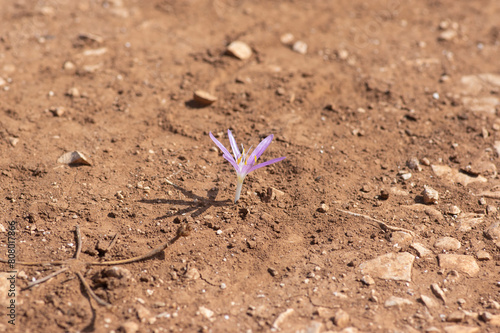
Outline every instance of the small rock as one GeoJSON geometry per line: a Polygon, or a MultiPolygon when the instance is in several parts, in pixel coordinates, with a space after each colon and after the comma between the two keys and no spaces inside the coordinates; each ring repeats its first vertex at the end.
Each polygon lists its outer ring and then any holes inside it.
{"type": "Polygon", "coordinates": [[[297,41],[293,44],[292,49],[293,51],[298,53],[304,55],[306,54],[308,49],[308,45],[304,42],[299,40],[300,41],[297,41]]]}
{"type": "Polygon", "coordinates": [[[205,91],[201,90],[196,90],[193,94],[193,100],[202,105],[206,105],[207,106],[213,104],[217,99],[218,98],[209,93],[205,91]]]}
{"type": "Polygon", "coordinates": [[[400,174],[401,179],[405,181],[409,180],[412,176],[412,174],[410,173],[404,173],[400,174]]]}
{"type": "Polygon", "coordinates": [[[498,240],[500,237],[500,222],[494,222],[484,231],[484,235],[487,239],[492,240],[498,240]]]}
{"type": "Polygon", "coordinates": [[[59,163],[71,165],[86,165],[90,166],[91,165],[83,154],[77,151],[72,151],[74,152],[69,152],[64,154],[58,158],[57,162],[59,163]]]}
{"type": "Polygon", "coordinates": [[[430,160],[428,158],[424,157],[425,158],[422,158],[420,162],[421,162],[421,164],[426,166],[430,166],[430,160]]]}
{"type": "Polygon", "coordinates": [[[411,282],[411,270],[415,257],[409,253],[406,252],[396,253],[391,252],[360,264],[359,267],[362,273],[374,277],[391,280],[397,280],[411,282]]]}
{"type": "Polygon", "coordinates": [[[1,87],[7,84],[7,81],[1,77],[0,78],[0,87],[1,87]]]}
{"type": "Polygon", "coordinates": [[[200,274],[198,270],[194,267],[191,267],[185,272],[184,277],[189,280],[195,280],[199,279],[201,275],[200,274]]]}
{"type": "Polygon", "coordinates": [[[414,170],[418,170],[420,169],[419,160],[415,157],[413,157],[407,160],[409,161],[405,162],[409,169],[414,170]]]}
{"type": "Polygon", "coordinates": [[[283,197],[285,194],[284,192],[272,187],[268,187],[270,188],[267,188],[267,192],[266,201],[268,202],[273,200],[277,200],[283,197]]]}
{"type": "Polygon", "coordinates": [[[139,304],[136,306],[137,316],[141,322],[150,324],[154,324],[156,321],[156,317],[153,315],[152,315],[150,310],[145,307],[141,304],[139,304]]]}
{"type": "Polygon", "coordinates": [[[439,267],[446,269],[453,269],[464,272],[473,277],[479,273],[479,267],[476,261],[473,257],[469,255],[447,254],[438,254],[439,267]]]}
{"type": "Polygon", "coordinates": [[[461,311],[458,310],[451,313],[446,317],[446,321],[449,322],[460,322],[464,321],[465,317],[465,314],[461,311]]]}
{"type": "Polygon", "coordinates": [[[232,55],[241,60],[245,60],[250,58],[252,55],[252,49],[245,43],[241,41],[235,41],[231,43],[230,43],[227,48],[227,52],[232,55]]]}
{"type": "Polygon", "coordinates": [[[445,213],[449,215],[459,215],[461,212],[460,208],[454,205],[450,205],[452,206],[447,206],[445,213]]]}
{"type": "Polygon", "coordinates": [[[276,277],[278,274],[277,270],[271,267],[268,268],[268,272],[269,272],[271,276],[276,277]]]}
{"type": "Polygon", "coordinates": [[[214,321],[216,319],[212,317],[215,315],[213,314],[215,313],[211,310],[203,306],[200,306],[198,310],[199,313],[204,317],[210,321],[214,321]]]}
{"type": "Polygon", "coordinates": [[[286,34],[281,35],[280,39],[281,43],[287,45],[291,45],[293,42],[295,38],[293,34],[289,33],[284,33],[286,34]]]}
{"type": "Polygon", "coordinates": [[[437,327],[434,326],[432,326],[428,328],[425,331],[425,333],[441,333],[441,329],[440,331],[437,327]]]}
{"type": "Polygon", "coordinates": [[[131,279],[132,275],[130,271],[128,269],[118,266],[111,266],[113,267],[106,268],[102,270],[101,275],[104,277],[108,277],[127,280],[131,279]]]}
{"type": "Polygon", "coordinates": [[[455,30],[451,29],[447,29],[439,34],[438,39],[438,40],[443,41],[448,41],[452,40],[457,37],[457,33],[455,30]]]}
{"type": "Polygon", "coordinates": [[[340,328],[343,328],[347,326],[350,322],[350,317],[348,313],[341,309],[339,309],[334,315],[333,320],[334,324],[340,328]]]}
{"type": "Polygon", "coordinates": [[[434,243],[434,247],[441,250],[450,251],[454,251],[459,250],[461,246],[460,242],[456,239],[451,237],[443,237],[439,239],[434,243]]]}
{"type": "Polygon", "coordinates": [[[434,308],[438,306],[438,303],[432,298],[422,294],[419,299],[427,308],[434,308]]]}
{"type": "Polygon", "coordinates": [[[489,312],[485,311],[483,312],[479,315],[479,319],[480,319],[485,322],[487,323],[488,322],[492,321],[493,317],[493,315],[489,312]]]}
{"type": "Polygon", "coordinates": [[[139,329],[139,324],[133,321],[126,321],[119,326],[118,330],[119,332],[128,333],[136,333],[139,329]]]}
{"type": "Polygon", "coordinates": [[[437,297],[442,300],[445,305],[447,301],[447,300],[445,295],[443,291],[439,286],[437,283],[433,283],[432,285],[431,283],[431,290],[434,294],[437,297]]]}
{"type": "Polygon", "coordinates": [[[80,93],[78,89],[79,88],[74,87],[72,88],[71,88],[67,91],[66,95],[74,98],[80,97],[80,93]]]}
{"type": "Polygon", "coordinates": [[[370,276],[369,275],[365,275],[361,278],[361,282],[366,285],[368,286],[372,285],[376,284],[375,283],[374,279],[370,276]]]}
{"type": "Polygon", "coordinates": [[[410,245],[413,239],[413,238],[409,233],[401,231],[396,231],[391,234],[391,240],[390,238],[391,243],[396,244],[397,244],[401,247],[405,247],[410,245]]]}
{"type": "Polygon", "coordinates": [[[321,206],[316,210],[321,213],[325,213],[329,210],[329,206],[327,204],[323,203],[319,205],[321,206]]]}
{"type": "Polygon", "coordinates": [[[11,137],[8,138],[10,144],[14,147],[19,143],[19,138],[11,137]]]}
{"type": "Polygon", "coordinates": [[[388,199],[390,195],[388,191],[386,189],[382,189],[380,192],[379,197],[381,200],[386,200],[388,199]]]}
{"type": "Polygon", "coordinates": [[[497,213],[497,207],[492,205],[487,205],[486,207],[486,211],[488,215],[493,215],[497,213]]]}
{"type": "Polygon", "coordinates": [[[344,49],[341,49],[336,52],[337,58],[341,60],[345,60],[349,57],[349,53],[348,51],[344,49]]]}
{"type": "Polygon", "coordinates": [[[396,307],[401,307],[405,305],[412,305],[413,303],[413,302],[407,299],[394,296],[389,297],[384,304],[385,307],[393,307],[398,306],[396,307]]]}
{"type": "Polygon", "coordinates": [[[438,202],[439,196],[438,192],[434,189],[430,187],[426,186],[424,186],[424,191],[422,192],[423,200],[425,204],[437,204],[438,202]]]}
{"type": "Polygon", "coordinates": [[[53,116],[58,117],[62,117],[66,111],[64,107],[52,107],[48,110],[52,113],[53,116]]]}
{"type": "Polygon", "coordinates": [[[487,252],[483,250],[479,250],[476,255],[478,260],[483,261],[487,261],[492,259],[491,255],[487,252]]]}
{"type": "Polygon", "coordinates": [[[73,62],[69,61],[65,61],[63,65],[63,69],[66,71],[74,71],[76,68],[75,64],[73,62]]]}

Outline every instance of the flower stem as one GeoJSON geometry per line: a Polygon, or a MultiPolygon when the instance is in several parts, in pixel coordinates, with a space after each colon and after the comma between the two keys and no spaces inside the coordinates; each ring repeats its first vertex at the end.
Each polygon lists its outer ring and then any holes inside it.
{"type": "Polygon", "coordinates": [[[239,176],[238,178],[236,191],[235,198],[234,203],[235,203],[239,200],[241,192],[244,179],[243,177],[241,180],[239,176]]]}

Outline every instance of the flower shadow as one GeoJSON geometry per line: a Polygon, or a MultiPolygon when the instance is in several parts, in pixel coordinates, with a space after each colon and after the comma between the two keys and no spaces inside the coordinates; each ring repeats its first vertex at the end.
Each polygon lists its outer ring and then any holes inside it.
{"type": "Polygon", "coordinates": [[[183,195],[192,200],[170,199],[145,199],[139,200],[139,202],[149,204],[166,204],[178,206],[186,206],[186,207],[175,212],[169,213],[156,218],[155,220],[159,220],[174,216],[184,215],[190,213],[191,217],[196,217],[202,214],[211,207],[219,207],[232,205],[233,203],[230,199],[222,200],[216,200],[219,190],[218,188],[213,188],[207,191],[207,197],[198,196],[191,191],[177,185],[172,184],[176,189],[180,191],[183,195]]]}

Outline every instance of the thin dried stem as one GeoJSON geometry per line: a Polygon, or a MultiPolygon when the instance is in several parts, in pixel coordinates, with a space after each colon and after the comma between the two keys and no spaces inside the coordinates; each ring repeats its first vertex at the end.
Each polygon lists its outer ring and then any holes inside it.
{"type": "Polygon", "coordinates": [[[401,231],[406,232],[415,237],[415,234],[410,230],[393,226],[391,226],[381,221],[371,217],[367,215],[356,213],[339,209],[337,209],[337,211],[345,213],[351,215],[364,218],[371,222],[375,222],[377,225],[385,231],[389,230],[392,231],[401,231]]]}
{"type": "Polygon", "coordinates": [[[105,301],[96,295],[92,290],[88,284],[85,280],[83,276],[80,272],[76,272],[75,274],[76,274],[85,288],[87,293],[100,305],[108,307],[108,308],[112,306],[111,304],[105,301]]]}
{"type": "Polygon", "coordinates": [[[81,252],[82,246],[82,241],[80,232],[80,228],[78,224],[77,226],[76,224],[75,231],[77,238],[77,248],[74,257],[74,259],[78,259],[81,252]]]}
{"type": "Polygon", "coordinates": [[[177,241],[180,237],[187,237],[191,231],[192,228],[188,225],[184,226],[180,226],[177,232],[176,236],[172,239],[162,244],[148,253],[143,255],[127,259],[112,261],[96,262],[86,263],[89,265],[119,265],[124,264],[141,261],[155,256],[163,251],[168,247],[177,241]]]}
{"type": "Polygon", "coordinates": [[[54,277],[68,270],[68,267],[64,267],[42,278],[37,280],[30,283],[24,288],[20,289],[22,290],[26,290],[31,288],[35,286],[45,282],[54,277]]]}

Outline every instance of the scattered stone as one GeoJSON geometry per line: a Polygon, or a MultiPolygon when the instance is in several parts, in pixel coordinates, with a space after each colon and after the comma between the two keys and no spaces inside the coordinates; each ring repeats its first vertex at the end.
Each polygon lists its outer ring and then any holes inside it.
{"type": "Polygon", "coordinates": [[[425,158],[422,158],[420,162],[421,162],[421,164],[426,166],[430,166],[430,160],[428,158],[424,157],[425,158]]]}
{"type": "Polygon", "coordinates": [[[401,231],[396,231],[391,234],[391,240],[390,238],[391,243],[396,244],[397,244],[401,247],[405,247],[410,245],[413,239],[413,238],[409,233],[401,231]]]}
{"type": "Polygon", "coordinates": [[[199,279],[201,275],[199,271],[194,267],[191,267],[185,272],[184,277],[189,280],[195,280],[199,279]]]}
{"type": "Polygon", "coordinates": [[[348,313],[341,309],[339,309],[334,315],[333,320],[334,324],[340,328],[343,328],[347,326],[350,322],[350,317],[348,313]]]}
{"type": "Polygon", "coordinates": [[[284,312],[278,315],[278,316],[274,322],[273,321],[272,327],[275,329],[280,329],[280,325],[291,315],[294,313],[294,309],[293,308],[289,308],[284,312]]]}
{"type": "Polygon", "coordinates": [[[361,282],[366,285],[368,286],[372,285],[376,284],[375,283],[374,279],[370,276],[369,275],[365,275],[361,278],[361,282]]]}
{"type": "Polygon", "coordinates": [[[104,54],[107,53],[108,49],[106,47],[102,47],[102,48],[86,50],[82,53],[84,57],[85,56],[99,56],[104,54]]]}
{"type": "Polygon", "coordinates": [[[405,181],[409,180],[412,176],[412,174],[410,173],[403,173],[401,174],[400,175],[401,179],[404,181],[405,181]]]}
{"type": "Polygon", "coordinates": [[[413,303],[413,302],[407,299],[394,296],[392,296],[388,298],[384,304],[384,306],[388,308],[398,306],[396,307],[401,307],[405,305],[412,305],[413,303]]]}
{"type": "Polygon", "coordinates": [[[415,157],[411,157],[413,158],[408,159],[406,163],[409,169],[413,170],[417,170],[420,171],[421,169],[419,164],[419,160],[415,157]]]}
{"type": "Polygon", "coordinates": [[[252,55],[252,49],[245,43],[241,41],[234,41],[228,45],[227,50],[228,53],[241,60],[245,60],[250,58],[252,55]]]}
{"type": "Polygon", "coordinates": [[[422,294],[419,299],[426,307],[430,309],[430,308],[434,308],[438,306],[439,304],[432,298],[428,296],[422,294]]]}
{"type": "Polygon", "coordinates": [[[443,290],[441,289],[437,283],[432,283],[430,287],[431,287],[431,291],[433,292],[435,296],[442,300],[444,304],[446,304],[447,300],[443,290]]]}
{"type": "Polygon", "coordinates": [[[127,269],[123,267],[117,266],[113,266],[108,268],[103,269],[101,273],[102,277],[107,278],[105,277],[111,278],[115,278],[120,279],[127,280],[131,279],[132,275],[130,271],[127,269]]]}
{"type": "Polygon", "coordinates": [[[495,164],[491,162],[487,161],[479,160],[477,160],[467,165],[466,166],[461,168],[461,172],[462,171],[475,177],[476,176],[481,175],[492,178],[496,177],[497,173],[497,169],[495,164]]]}
{"type": "Polygon", "coordinates": [[[380,192],[379,197],[382,200],[387,200],[389,197],[389,193],[386,189],[382,189],[380,192]]]}
{"type": "Polygon", "coordinates": [[[14,147],[19,143],[19,138],[13,137],[9,137],[8,139],[10,144],[14,147]]]}
{"type": "Polygon", "coordinates": [[[450,251],[455,251],[461,248],[461,244],[457,239],[450,237],[441,237],[443,238],[439,238],[434,244],[434,247],[441,250],[450,251]]]}
{"type": "Polygon", "coordinates": [[[268,270],[269,274],[274,277],[276,277],[278,274],[277,270],[271,267],[269,267],[268,270]]]}
{"type": "Polygon", "coordinates": [[[480,214],[471,213],[467,213],[465,214],[461,214],[457,220],[456,220],[458,224],[458,230],[461,232],[466,232],[471,230],[471,229],[484,221],[484,215],[480,214]]]}
{"type": "Polygon", "coordinates": [[[78,89],[79,88],[74,87],[72,88],[71,88],[67,91],[66,95],[73,98],[77,98],[80,97],[80,93],[78,89]]]}
{"type": "Polygon", "coordinates": [[[139,324],[133,321],[126,321],[119,326],[118,330],[119,332],[128,333],[134,333],[138,332],[139,328],[139,324]]]}
{"type": "Polygon", "coordinates": [[[323,203],[321,203],[319,208],[316,210],[321,213],[325,213],[329,210],[329,206],[327,204],[323,203]]]}
{"type": "Polygon", "coordinates": [[[427,204],[437,204],[438,202],[439,196],[438,192],[434,189],[428,186],[424,186],[424,189],[422,193],[424,203],[427,204]]]}
{"type": "Polygon", "coordinates": [[[461,212],[460,208],[454,205],[450,205],[452,206],[447,206],[445,213],[449,215],[459,215],[461,212]]]}
{"type": "Polygon", "coordinates": [[[491,205],[487,205],[486,208],[486,213],[489,215],[493,215],[497,213],[497,209],[496,206],[491,205]]]}
{"type": "Polygon", "coordinates": [[[341,49],[336,52],[337,58],[341,60],[345,60],[349,57],[349,53],[348,51],[344,49],[341,49]]]}
{"type": "Polygon", "coordinates": [[[446,320],[448,322],[456,322],[456,323],[464,321],[465,317],[465,314],[461,311],[457,310],[447,315],[446,320]]]}
{"type": "Polygon", "coordinates": [[[217,102],[217,97],[216,97],[209,93],[205,91],[201,90],[196,90],[193,94],[193,100],[202,105],[203,105],[207,106],[213,104],[216,100],[217,102]]]}
{"type": "Polygon", "coordinates": [[[66,111],[64,107],[52,107],[48,110],[52,113],[53,116],[58,117],[62,117],[66,111]]]}
{"type": "Polygon", "coordinates": [[[156,321],[156,316],[154,315],[152,315],[151,311],[145,307],[141,304],[139,304],[136,306],[137,316],[138,318],[141,322],[150,324],[154,324],[156,321]]]}
{"type": "Polygon", "coordinates": [[[487,182],[486,178],[480,175],[476,177],[471,176],[463,173],[446,165],[430,165],[435,175],[441,178],[443,178],[452,183],[457,183],[462,184],[464,187],[473,182],[487,182]]]}
{"type": "Polygon", "coordinates": [[[493,315],[489,312],[487,311],[482,312],[479,316],[479,320],[480,319],[485,322],[489,322],[493,319],[493,315]]]}
{"type": "Polygon", "coordinates": [[[63,65],[63,69],[66,71],[75,71],[76,67],[74,63],[70,61],[65,61],[63,65]]]}
{"type": "Polygon", "coordinates": [[[298,53],[304,55],[306,54],[308,49],[308,45],[304,42],[299,40],[300,41],[297,41],[293,44],[292,49],[293,51],[298,53]]]}
{"type": "Polygon", "coordinates": [[[214,312],[207,308],[203,306],[200,306],[198,310],[199,313],[208,320],[213,322],[215,319],[214,317],[213,319],[214,313],[214,312]]]}
{"type": "Polygon", "coordinates": [[[425,331],[425,333],[441,333],[441,329],[440,331],[437,327],[432,326],[428,328],[425,331]]]}
{"type": "Polygon", "coordinates": [[[500,222],[494,222],[484,231],[484,235],[487,239],[492,240],[498,240],[500,237],[500,222]]]}
{"type": "Polygon", "coordinates": [[[456,31],[452,29],[447,29],[439,34],[438,39],[438,40],[443,41],[450,41],[457,37],[457,31],[456,31]]]}
{"type": "Polygon", "coordinates": [[[464,272],[473,277],[479,273],[479,267],[476,261],[473,257],[469,255],[447,254],[438,254],[439,267],[446,269],[453,269],[464,272]]]}
{"type": "Polygon", "coordinates": [[[295,38],[293,34],[289,33],[284,33],[286,34],[281,35],[280,39],[281,43],[287,45],[291,45],[293,42],[295,38]]]}
{"type": "Polygon", "coordinates": [[[305,333],[318,333],[322,332],[323,325],[321,322],[317,322],[313,321],[314,322],[311,322],[309,326],[306,328],[305,333]]]}
{"type": "Polygon", "coordinates": [[[266,193],[262,198],[264,202],[268,202],[282,198],[285,194],[284,192],[272,187],[268,187],[270,188],[267,188],[266,193]]]}
{"type": "Polygon", "coordinates": [[[500,105],[500,99],[496,97],[463,97],[462,102],[467,111],[474,112],[480,112],[495,115],[497,106],[500,105]]]}
{"type": "Polygon", "coordinates": [[[487,252],[483,250],[479,250],[476,255],[478,260],[483,261],[487,261],[492,259],[491,255],[487,252]]]}
{"type": "Polygon", "coordinates": [[[0,78],[0,87],[1,87],[7,84],[7,81],[1,77],[0,78]]]}
{"type": "Polygon", "coordinates": [[[382,279],[397,280],[411,282],[411,270],[415,257],[408,252],[396,253],[391,252],[368,261],[364,262],[359,265],[362,274],[366,274],[378,278],[382,279]]]}
{"type": "Polygon", "coordinates": [[[59,163],[71,165],[86,165],[90,166],[91,164],[88,162],[86,157],[81,153],[77,151],[72,151],[74,152],[69,152],[64,154],[58,158],[57,162],[59,163]]]}
{"type": "Polygon", "coordinates": [[[412,248],[417,251],[418,255],[422,258],[433,255],[433,252],[425,247],[420,243],[413,243],[409,246],[412,248]]]}
{"type": "Polygon", "coordinates": [[[445,333],[479,333],[480,331],[480,327],[470,327],[464,326],[455,325],[451,326],[448,326],[444,327],[444,329],[445,333]]]}

